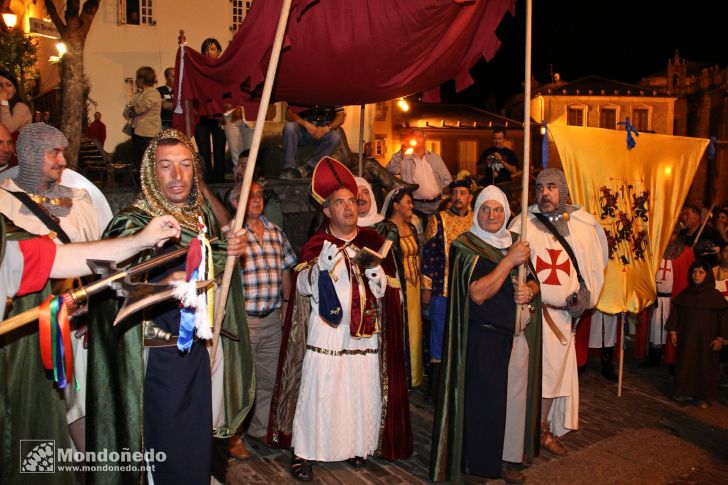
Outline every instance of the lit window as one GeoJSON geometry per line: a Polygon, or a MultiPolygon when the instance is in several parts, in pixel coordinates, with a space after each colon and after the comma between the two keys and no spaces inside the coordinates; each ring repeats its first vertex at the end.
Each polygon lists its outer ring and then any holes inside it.
{"type": "Polygon", "coordinates": [[[153,18],[153,0],[117,0],[118,24],[135,25],[140,25],[155,26],[156,22],[153,18]]]}

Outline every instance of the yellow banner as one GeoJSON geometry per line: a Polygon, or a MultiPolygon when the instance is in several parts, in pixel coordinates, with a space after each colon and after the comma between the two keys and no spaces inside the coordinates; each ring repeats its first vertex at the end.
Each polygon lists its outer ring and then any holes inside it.
{"type": "Polygon", "coordinates": [[[605,231],[609,244],[609,257],[604,286],[596,308],[605,313],[639,312],[654,301],[656,294],[655,274],[698,166],[709,141],[703,139],[644,133],[636,137],[636,147],[628,151],[625,131],[549,124],[549,129],[558,150],[567,179],[573,203],[579,205],[596,217],[605,231]]]}

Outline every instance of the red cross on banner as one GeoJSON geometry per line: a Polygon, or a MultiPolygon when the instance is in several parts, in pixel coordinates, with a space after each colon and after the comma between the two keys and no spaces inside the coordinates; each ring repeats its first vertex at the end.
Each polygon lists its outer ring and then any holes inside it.
{"type": "Polygon", "coordinates": [[[557,270],[560,270],[568,276],[570,275],[570,261],[568,257],[566,259],[563,263],[557,264],[559,257],[563,250],[555,249],[547,249],[551,263],[547,263],[537,255],[536,258],[536,272],[537,274],[544,270],[550,270],[548,277],[541,284],[559,286],[561,285],[560,279],[559,281],[557,270]]]}
{"type": "Polygon", "coordinates": [[[667,272],[671,272],[671,269],[668,268],[668,261],[664,259],[661,261],[663,262],[663,266],[659,267],[657,271],[661,270],[662,271],[662,275],[660,279],[661,281],[665,281],[666,273],[667,272]]]}

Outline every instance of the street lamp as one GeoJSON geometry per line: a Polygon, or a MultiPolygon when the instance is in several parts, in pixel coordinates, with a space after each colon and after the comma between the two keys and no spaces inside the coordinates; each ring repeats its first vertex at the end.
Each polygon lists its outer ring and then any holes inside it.
{"type": "Polygon", "coordinates": [[[404,97],[400,97],[398,101],[397,102],[398,107],[403,111],[406,112],[409,110],[409,105],[407,101],[406,101],[404,97]]]}
{"type": "Polygon", "coordinates": [[[12,30],[16,26],[17,22],[17,15],[10,9],[8,4],[2,14],[3,20],[8,29],[12,30]]]}

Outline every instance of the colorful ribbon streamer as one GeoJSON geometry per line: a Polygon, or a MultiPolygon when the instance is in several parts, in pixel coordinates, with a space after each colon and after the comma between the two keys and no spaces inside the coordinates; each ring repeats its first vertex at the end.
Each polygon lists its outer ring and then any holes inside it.
{"type": "MultiPolygon", "coordinates": [[[[66,303],[63,297],[50,295],[41,305],[39,311],[39,340],[42,363],[46,370],[52,370],[53,379],[62,390],[73,376],[73,354],[70,331],[70,321],[66,303]]],[[[79,389],[78,381],[75,388],[79,389]]]]}
{"type": "Polygon", "coordinates": [[[636,142],[633,135],[639,136],[639,133],[631,123],[630,121],[630,117],[626,117],[626,121],[622,122],[618,122],[618,125],[625,127],[626,133],[626,139],[628,151],[632,149],[636,146],[636,142]]]}

